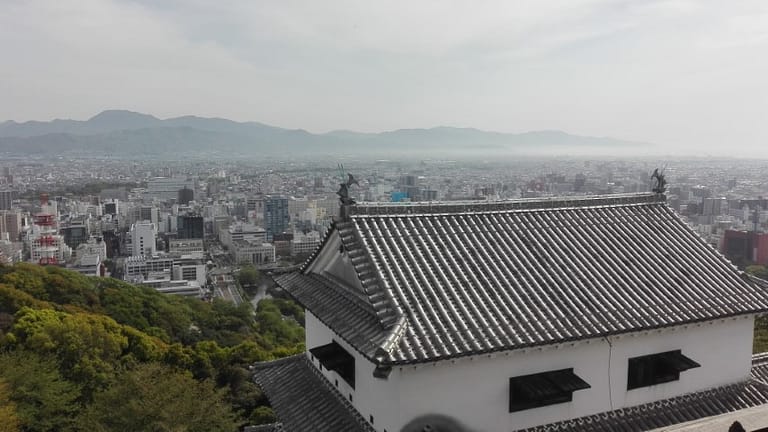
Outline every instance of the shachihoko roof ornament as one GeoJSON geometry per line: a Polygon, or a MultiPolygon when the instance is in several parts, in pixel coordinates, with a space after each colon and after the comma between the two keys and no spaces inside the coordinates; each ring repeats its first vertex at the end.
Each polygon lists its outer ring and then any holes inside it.
{"type": "Polygon", "coordinates": [[[657,167],[653,173],[651,177],[652,181],[656,181],[652,189],[653,193],[662,194],[665,192],[667,183],[662,169],[661,173],[657,167]]]}

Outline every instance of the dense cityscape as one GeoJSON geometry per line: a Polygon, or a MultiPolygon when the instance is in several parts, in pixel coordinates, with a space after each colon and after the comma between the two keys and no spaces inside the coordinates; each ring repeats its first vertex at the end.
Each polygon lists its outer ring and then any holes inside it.
{"type": "Polygon", "coordinates": [[[296,161],[187,161],[155,163],[151,161],[38,159],[5,161],[0,179],[0,251],[3,262],[51,262],[89,275],[110,276],[156,288],[161,291],[197,297],[223,296],[238,303],[243,300],[231,277],[244,263],[265,271],[300,264],[318,246],[339,209],[337,189],[349,171],[360,180],[350,191],[359,202],[477,202],[529,198],[617,194],[650,191],[652,170],[661,167],[669,183],[667,201],[705,240],[738,264],[768,264],[768,242],[763,235],[768,219],[768,186],[761,161],[731,159],[699,160],[524,159],[504,161],[422,159],[368,161],[351,157],[339,162],[296,161]]]}
{"type": "Polygon", "coordinates": [[[768,121],[768,55],[768,1],[617,0],[330,1],[26,0],[2,2],[0,9],[0,341],[0,432],[768,432],[768,121]]]}

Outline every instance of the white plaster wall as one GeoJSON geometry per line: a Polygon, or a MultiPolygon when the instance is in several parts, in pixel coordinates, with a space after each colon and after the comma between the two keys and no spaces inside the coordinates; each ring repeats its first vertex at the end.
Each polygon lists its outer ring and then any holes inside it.
{"type": "MultiPolygon", "coordinates": [[[[353,389],[336,373],[323,368],[322,373],[333,386],[338,381],[338,389],[343,396],[349,400],[349,395],[352,394],[352,403],[364,419],[369,420],[372,415],[374,420],[372,425],[377,431],[398,432],[400,421],[397,387],[397,379],[381,380],[373,377],[374,365],[327,327],[307,309],[305,316],[306,334],[306,345],[308,349],[327,344],[334,340],[355,357],[355,388],[353,389]]],[[[319,362],[314,359],[313,363],[319,370],[319,362]]],[[[308,351],[307,356],[311,359],[311,355],[308,351]]]]}
{"type": "Polygon", "coordinates": [[[356,388],[352,389],[333,372],[322,370],[332,384],[338,379],[340,392],[347,398],[352,394],[352,403],[365,419],[374,418],[373,427],[378,431],[399,432],[403,426],[413,419],[428,414],[442,414],[458,420],[471,431],[480,432],[510,431],[645,403],[744,380],[750,377],[753,317],[749,316],[682,327],[531,349],[395,368],[387,380],[375,379],[372,374],[375,367],[307,310],[306,319],[307,348],[323,345],[335,340],[356,358],[356,388]],[[508,412],[510,377],[573,367],[575,373],[591,385],[590,389],[574,392],[572,402],[512,413],[508,412]],[[628,358],[681,348],[683,354],[700,363],[701,367],[682,372],[678,381],[626,391],[628,358]]]}
{"type": "Polygon", "coordinates": [[[412,419],[430,413],[443,414],[462,421],[469,430],[480,432],[510,431],[635,405],[748,379],[751,366],[753,316],[686,327],[611,338],[612,348],[604,338],[559,346],[468,358],[394,370],[390,379],[397,383],[400,422],[395,424],[395,432],[412,419]],[[591,389],[574,392],[572,402],[512,413],[508,413],[509,377],[569,368],[591,385],[591,389]],[[683,354],[700,363],[700,367],[682,373],[679,381],[626,391],[628,358],[667,351],[681,348],[683,354]],[[609,353],[611,376],[609,393],[609,353]]]}

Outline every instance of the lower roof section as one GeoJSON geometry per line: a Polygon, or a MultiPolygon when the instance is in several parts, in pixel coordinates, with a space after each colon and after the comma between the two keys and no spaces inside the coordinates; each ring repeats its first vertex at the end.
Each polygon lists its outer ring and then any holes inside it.
{"type": "Polygon", "coordinates": [[[347,401],[309,362],[305,354],[301,354],[270,362],[257,363],[253,368],[254,380],[266,394],[278,418],[282,424],[282,431],[287,432],[375,432],[370,426],[347,401]]]}

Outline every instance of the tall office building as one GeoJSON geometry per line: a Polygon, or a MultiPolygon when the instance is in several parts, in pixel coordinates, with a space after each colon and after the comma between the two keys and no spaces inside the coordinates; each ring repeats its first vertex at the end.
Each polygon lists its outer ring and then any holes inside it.
{"type": "Polygon", "coordinates": [[[0,239],[4,237],[2,234],[7,232],[9,241],[19,241],[19,237],[22,229],[22,218],[21,213],[17,210],[0,210],[0,239]]]}
{"type": "Polygon", "coordinates": [[[177,239],[202,239],[204,236],[204,221],[202,216],[193,214],[187,214],[177,216],[177,239]]]}
{"type": "Polygon", "coordinates": [[[267,235],[267,240],[272,241],[274,234],[279,234],[287,229],[290,217],[288,202],[287,198],[279,196],[267,196],[264,201],[264,223],[267,235]]]}
{"type": "Polygon", "coordinates": [[[157,228],[155,224],[147,221],[143,221],[141,222],[136,222],[131,226],[130,233],[132,244],[132,256],[142,256],[151,257],[156,254],[156,244],[157,228]]]}
{"type": "Polygon", "coordinates": [[[60,230],[63,237],[64,241],[70,248],[75,249],[81,244],[87,243],[90,233],[87,224],[76,224],[63,227],[60,230]]]}
{"type": "Polygon", "coordinates": [[[183,205],[187,205],[194,200],[194,190],[187,187],[178,190],[177,203],[183,205]]]}
{"type": "Polygon", "coordinates": [[[112,199],[104,203],[104,214],[117,215],[119,214],[119,201],[116,199],[112,199]]]}
{"type": "Polygon", "coordinates": [[[9,190],[0,190],[0,210],[10,210],[12,206],[13,196],[13,191],[9,190]]]}

